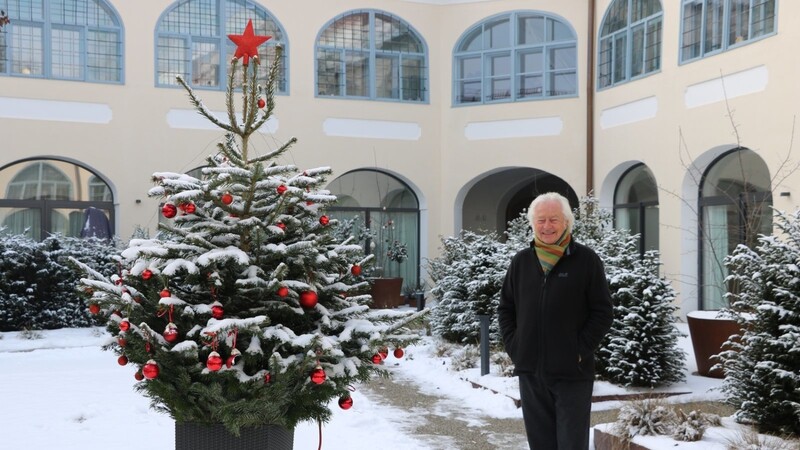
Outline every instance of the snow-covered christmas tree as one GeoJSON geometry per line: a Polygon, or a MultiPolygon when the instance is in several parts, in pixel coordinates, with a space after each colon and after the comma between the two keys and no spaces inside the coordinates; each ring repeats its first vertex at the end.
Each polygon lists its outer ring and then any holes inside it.
{"type": "Polygon", "coordinates": [[[119,256],[119,273],[109,278],[82,265],[88,276],[80,281],[90,293],[90,308],[109,317],[108,329],[116,339],[108,346],[119,355],[119,363],[137,365],[137,389],[152,400],[153,408],[167,412],[179,423],[222,424],[235,435],[245,428],[274,424],[292,430],[299,421],[327,421],[331,415],[329,403],[338,399],[342,409],[353,405],[349,394],[355,384],[385,371],[379,366],[392,346],[397,357],[415,337],[403,327],[419,314],[385,316],[369,310],[369,284],[360,271],[369,261],[358,244],[337,241],[324,208],[337,199],[323,188],[330,167],[303,170],[277,162],[296,140],[261,154],[250,138],[273,114],[277,64],[271,64],[265,87],[259,84],[258,45],[269,38],[255,35],[249,22],[243,35],[229,36],[237,45],[227,84],[227,121],[218,119],[180,78],[197,112],[226,132],[224,138],[198,178],[181,173],[160,172],[153,175],[154,186],[148,195],[164,199],[162,214],[169,220],[154,239],[132,239],[119,256]],[[241,97],[241,112],[237,115],[234,97],[241,97]]]}
{"type": "Polygon", "coordinates": [[[728,395],[728,401],[737,407],[736,420],[754,424],[762,432],[800,434],[800,267],[800,212],[789,214],[777,212],[774,224],[784,236],[761,236],[755,250],[741,244],[725,261],[730,273],[726,283],[732,288],[728,296],[732,311],[745,331],[739,339],[734,338],[727,343],[728,349],[720,355],[725,374],[723,389],[728,395]]]}
{"type": "Polygon", "coordinates": [[[659,275],[660,261],[656,252],[647,252],[641,259],[637,247],[637,237],[624,230],[618,230],[611,227],[611,216],[609,212],[600,208],[596,198],[589,196],[581,199],[581,206],[576,212],[576,221],[573,232],[577,240],[593,248],[604,262],[606,275],[614,305],[614,320],[611,328],[596,353],[596,371],[599,378],[624,386],[652,387],[670,384],[682,380],[685,355],[678,345],[679,332],[675,325],[675,292],[667,280],[659,275]]]}

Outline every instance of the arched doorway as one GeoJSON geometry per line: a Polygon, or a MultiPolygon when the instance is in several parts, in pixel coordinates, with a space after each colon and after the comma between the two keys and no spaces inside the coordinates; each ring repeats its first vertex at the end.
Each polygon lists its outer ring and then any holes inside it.
{"type": "Polygon", "coordinates": [[[365,247],[365,254],[374,254],[375,260],[373,266],[376,276],[393,277],[402,277],[404,288],[413,289],[419,285],[420,269],[420,219],[419,200],[410,187],[399,179],[385,172],[366,169],[360,169],[346,173],[332,181],[327,187],[338,199],[336,204],[328,208],[329,216],[349,225],[349,233],[357,238],[365,247]],[[401,263],[392,257],[400,247],[404,248],[407,256],[401,263]]]}
{"type": "Polygon", "coordinates": [[[0,186],[4,195],[0,202],[0,226],[8,233],[27,236],[39,241],[52,234],[77,237],[84,236],[111,237],[114,229],[114,208],[111,188],[99,175],[80,165],[66,161],[50,159],[31,159],[14,163],[0,168],[0,186]]]}

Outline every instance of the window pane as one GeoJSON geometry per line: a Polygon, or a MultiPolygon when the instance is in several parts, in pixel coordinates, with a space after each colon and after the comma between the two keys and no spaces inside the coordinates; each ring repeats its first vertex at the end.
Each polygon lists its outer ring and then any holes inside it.
{"type": "Polygon", "coordinates": [[[706,15],[704,39],[704,46],[703,53],[706,54],[716,51],[722,48],[724,23],[723,25],[723,0],[706,0],[706,15]]]}
{"type": "Polygon", "coordinates": [[[729,0],[729,26],[728,45],[734,45],[749,39],[749,18],[750,0],[729,0]]]}
{"type": "Polygon", "coordinates": [[[7,49],[8,43],[6,37],[6,33],[0,31],[0,73],[6,73],[8,70],[8,63],[7,65],[8,57],[8,53],[7,49]]]}
{"type": "Polygon", "coordinates": [[[509,19],[504,19],[487,25],[485,35],[486,42],[484,47],[488,49],[507,48],[511,46],[510,25],[509,19]]]}
{"type": "Polygon", "coordinates": [[[497,100],[510,98],[511,94],[510,87],[510,79],[504,78],[497,79],[491,79],[491,98],[488,100],[497,100]]]}
{"type": "Polygon", "coordinates": [[[94,31],[90,30],[87,37],[87,50],[86,55],[87,61],[88,79],[95,81],[121,81],[121,44],[119,40],[119,34],[115,32],[94,31]]]}
{"type": "Polygon", "coordinates": [[[645,29],[644,25],[635,26],[631,31],[632,37],[631,68],[631,77],[635,77],[642,74],[644,70],[644,63],[645,29]]]}
{"type": "Polygon", "coordinates": [[[340,61],[341,53],[336,51],[322,50],[317,50],[317,94],[322,95],[343,95],[343,85],[342,81],[343,65],[342,61],[340,61]]]}
{"type": "Polygon", "coordinates": [[[482,95],[482,83],[479,81],[473,81],[471,82],[461,82],[459,86],[460,86],[460,91],[458,99],[459,102],[467,103],[476,102],[480,102],[482,95]]]}
{"type": "Polygon", "coordinates": [[[574,36],[567,24],[552,19],[548,19],[548,29],[549,33],[548,40],[552,42],[555,42],[567,40],[574,40],[574,36]]]}
{"type": "Polygon", "coordinates": [[[562,73],[551,73],[549,76],[549,95],[553,96],[572,95],[576,93],[577,89],[577,78],[575,72],[566,72],[562,73]]]}
{"type": "Polygon", "coordinates": [[[518,37],[517,41],[518,45],[524,45],[539,44],[545,42],[545,21],[544,17],[538,16],[532,17],[520,17],[518,20],[518,37]]]}
{"type": "Polygon", "coordinates": [[[649,206],[645,208],[645,220],[644,229],[642,230],[644,241],[644,247],[645,251],[652,250],[659,250],[659,207],[657,206],[649,206]]]}
{"type": "Polygon", "coordinates": [[[614,1],[609,8],[606,18],[604,20],[601,36],[607,36],[623,29],[628,26],[628,0],[614,0],[614,1]]]}
{"type": "Polygon", "coordinates": [[[323,31],[318,42],[319,45],[348,49],[365,49],[369,48],[369,13],[365,13],[353,14],[337,19],[334,23],[323,31]]]}
{"type": "Polygon", "coordinates": [[[37,241],[41,239],[41,210],[32,208],[28,209],[10,208],[0,208],[0,228],[5,227],[9,233],[19,235],[24,235],[37,241]]]}
{"type": "Polygon", "coordinates": [[[705,176],[702,191],[703,197],[722,197],[735,202],[741,193],[770,192],[771,183],[769,170],[763,160],[752,150],[746,149],[732,152],[723,157],[710,168],[705,176]]]}
{"type": "Polygon", "coordinates": [[[614,41],[613,62],[613,82],[616,83],[624,80],[627,78],[626,71],[626,45],[627,39],[624,34],[620,34],[614,41]]]}
{"type": "Polygon", "coordinates": [[[542,75],[522,75],[518,77],[517,85],[518,83],[518,98],[535,97],[541,97],[543,94],[543,79],[542,75]]]}
{"type": "Polygon", "coordinates": [[[702,268],[703,284],[702,289],[704,309],[719,309],[727,305],[723,297],[726,291],[724,281],[727,275],[727,270],[724,264],[724,259],[738,244],[738,214],[734,207],[726,204],[717,206],[704,206],[703,211],[703,249],[702,268]]]}
{"type": "Polygon", "coordinates": [[[646,39],[645,60],[645,72],[649,73],[660,69],[661,53],[662,19],[648,22],[646,39]]]}
{"type": "Polygon", "coordinates": [[[51,65],[53,78],[80,79],[83,77],[82,72],[80,41],[80,33],[76,30],[68,30],[55,28],[51,30],[51,65]]]}
{"type": "Polygon", "coordinates": [[[158,65],[158,83],[165,85],[177,85],[176,76],[181,75],[185,80],[190,81],[188,77],[189,73],[189,62],[186,58],[187,49],[185,40],[180,38],[173,38],[159,37],[158,42],[158,57],[157,61],[158,65]]]}
{"type": "Polygon", "coordinates": [[[703,0],[693,0],[685,3],[683,9],[683,25],[681,49],[681,60],[686,61],[701,56],[701,50],[702,21],[703,7],[703,0]]]}
{"type": "Polygon", "coordinates": [[[402,58],[402,75],[402,94],[403,100],[418,101],[425,101],[426,80],[425,77],[424,60],[420,57],[409,57],[407,56],[402,58]]]}
{"type": "Polygon", "coordinates": [[[541,73],[544,69],[544,63],[542,49],[537,49],[532,51],[522,52],[518,54],[519,66],[519,73],[541,73]]]}
{"type": "Polygon", "coordinates": [[[600,41],[600,48],[598,58],[598,87],[601,88],[608,86],[612,84],[611,77],[612,65],[611,67],[612,57],[612,53],[613,47],[611,38],[605,38],[600,41]]]}
{"type": "Polygon", "coordinates": [[[219,51],[218,47],[215,43],[203,42],[194,42],[192,49],[192,84],[198,86],[218,86],[219,74],[219,51]]]}
{"type": "Polygon", "coordinates": [[[12,19],[18,19],[24,21],[44,21],[44,13],[43,0],[33,0],[23,1],[14,0],[5,3],[7,14],[12,19]]]}
{"type": "Polygon", "coordinates": [[[510,74],[511,67],[509,54],[502,54],[500,55],[496,55],[490,56],[488,61],[490,65],[489,70],[489,76],[501,76],[510,74]]]}
{"type": "Polygon", "coordinates": [[[379,98],[399,98],[399,57],[395,56],[377,55],[375,63],[376,77],[376,96],[379,98]]]}
{"type": "Polygon", "coordinates": [[[576,60],[576,47],[567,47],[565,48],[552,48],[548,53],[549,70],[555,70],[574,69],[576,60]]]}
{"type": "Polygon", "coordinates": [[[752,23],[751,26],[751,38],[755,38],[764,35],[772,33],[775,31],[775,0],[756,0],[753,6],[751,16],[752,23]]]}
{"type": "Polygon", "coordinates": [[[217,0],[191,0],[179,4],[170,10],[159,22],[159,32],[207,37],[213,37],[219,35],[218,11],[217,0]]]}
{"type": "Polygon", "coordinates": [[[380,50],[387,51],[414,53],[422,53],[423,49],[422,44],[408,26],[399,19],[395,17],[383,14],[375,14],[375,48],[380,50]]]}
{"type": "Polygon", "coordinates": [[[465,37],[462,43],[459,48],[459,51],[478,51],[483,49],[482,42],[482,27],[478,27],[465,37]]]}
{"type": "Polygon", "coordinates": [[[346,88],[345,95],[352,96],[369,96],[369,59],[368,55],[357,53],[347,53],[345,59],[345,72],[346,88]]]}
{"type": "Polygon", "coordinates": [[[471,78],[478,78],[482,76],[481,63],[481,57],[471,57],[469,58],[461,58],[459,61],[459,67],[460,75],[462,79],[471,78]]]}
{"type": "Polygon", "coordinates": [[[11,58],[12,62],[11,69],[12,73],[24,75],[36,75],[40,76],[44,74],[43,65],[43,53],[42,28],[35,26],[28,26],[20,24],[14,24],[14,32],[11,38],[11,58]]]}
{"type": "Polygon", "coordinates": [[[632,0],[631,7],[631,22],[634,23],[642,20],[661,11],[661,6],[659,0],[632,0]]]}

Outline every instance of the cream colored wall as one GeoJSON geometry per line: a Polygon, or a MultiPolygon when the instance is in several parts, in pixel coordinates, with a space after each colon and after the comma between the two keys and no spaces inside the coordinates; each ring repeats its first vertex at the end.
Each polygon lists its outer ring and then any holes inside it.
{"type": "MultiPolygon", "coordinates": [[[[684,312],[697,308],[697,229],[696,210],[698,177],[716,155],[737,145],[756,151],[765,161],[773,178],[781,178],[780,166],[788,156],[797,164],[797,149],[790,154],[793,128],[800,95],[794,74],[798,73],[798,59],[791,56],[800,36],[793,21],[800,13],[800,3],[784,1],[779,4],[778,34],[724,53],[679,65],[679,2],[663,2],[664,19],[661,67],[660,73],[596,93],[596,130],[597,176],[604,189],[600,194],[610,206],[616,177],[610,175],[617,168],[635,162],[644,162],[653,173],[659,186],[660,232],[660,248],[664,262],[664,273],[672,279],[681,292],[680,304],[684,312]],[[701,83],[755,70],[767,70],[767,84],[758,92],[718,101],[702,106],[687,105],[687,90],[701,83]],[[603,129],[601,122],[604,111],[654,96],[657,103],[656,117],[634,123],[603,129]],[[692,166],[699,168],[692,175],[692,166]]],[[[793,211],[800,201],[800,172],[789,173],[785,169],[783,174],[790,176],[774,187],[774,206],[779,209],[793,211]],[[788,190],[793,194],[787,198],[777,194],[788,190]]],[[[599,1],[599,22],[610,1],[599,1]]]]}

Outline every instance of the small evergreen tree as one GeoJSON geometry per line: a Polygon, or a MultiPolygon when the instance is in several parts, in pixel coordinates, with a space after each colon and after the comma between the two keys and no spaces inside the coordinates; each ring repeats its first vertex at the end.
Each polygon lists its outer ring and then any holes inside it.
{"type": "Polygon", "coordinates": [[[741,245],[725,260],[729,271],[728,284],[735,287],[728,295],[732,310],[745,331],[740,339],[732,338],[727,344],[731,348],[719,355],[725,374],[723,389],[728,395],[728,401],[738,408],[735,417],[742,422],[755,424],[759,431],[800,434],[800,267],[800,212],[790,215],[777,211],[775,225],[784,236],[761,236],[755,249],[741,245]]]}
{"type": "Polygon", "coordinates": [[[580,208],[575,211],[576,219],[573,231],[576,240],[594,249],[603,261],[614,307],[614,318],[611,328],[601,343],[596,355],[596,373],[598,378],[626,386],[655,387],[684,380],[685,353],[678,348],[679,331],[674,324],[676,307],[673,303],[676,294],[669,282],[658,274],[660,264],[657,252],[647,252],[641,260],[637,247],[637,237],[631,235],[625,230],[614,229],[611,225],[611,213],[600,208],[596,198],[590,196],[582,199],[580,208]]]}
{"type": "MultiPolygon", "coordinates": [[[[386,346],[404,346],[415,339],[401,327],[417,316],[369,314],[369,285],[360,268],[369,261],[359,245],[334,239],[334,222],[323,212],[337,199],[322,187],[331,170],[326,167],[304,170],[278,161],[296,140],[258,156],[250,138],[272,115],[278,63],[272,63],[265,90],[258,82],[258,60],[240,43],[229,70],[226,102],[229,120],[221,121],[208,110],[182,78],[178,78],[198,112],[227,133],[216,154],[209,157],[202,178],[171,172],[154,173],[150,195],[164,199],[163,215],[175,222],[162,225],[157,239],[132,239],[119,256],[120,273],[109,278],[83,265],[88,276],[81,281],[94,291],[90,301],[100,306],[109,320],[107,329],[118,339],[110,348],[140,369],[138,390],[152,399],[153,407],[169,413],[177,422],[222,423],[235,434],[243,427],[277,424],[292,430],[299,421],[312,420],[324,422],[330,418],[329,401],[337,398],[349,405],[350,385],[368,380],[374,374],[386,374],[379,366],[386,346]],[[241,89],[241,115],[235,115],[234,88],[241,89]],[[238,58],[244,56],[244,66],[238,67],[238,58]],[[233,82],[236,74],[241,74],[241,83],[233,82]]],[[[249,23],[244,35],[256,40],[249,23]]]]}
{"type": "Polygon", "coordinates": [[[35,292],[37,287],[37,282],[34,269],[34,259],[37,252],[37,242],[23,236],[13,236],[0,229],[0,331],[13,331],[36,328],[35,292]]]}

